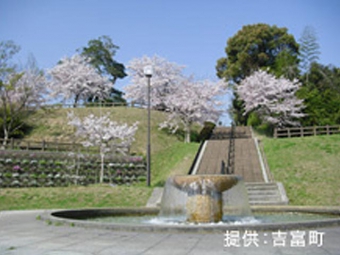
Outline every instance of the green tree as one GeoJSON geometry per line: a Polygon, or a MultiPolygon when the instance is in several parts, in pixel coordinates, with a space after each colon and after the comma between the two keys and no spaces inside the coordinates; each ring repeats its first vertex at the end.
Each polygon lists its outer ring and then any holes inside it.
{"type": "Polygon", "coordinates": [[[285,49],[280,52],[276,57],[275,63],[274,64],[272,68],[270,69],[273,74],[277,77],[279,77],[283,76],[289,80],[293,80],[298,77],[299,73],[300,72],[295,53],[292,54],[290,50],[289,49],[285,49]]]}
{"type": "MultiPolygon", "coordinates": [[[[114,85],[117,79],[121,79],[127,76],[125,70],[125,66],[121,63],[117,62],[114,58],[115,54],[119,47],[113,43],[110,37],[104,35],[96,39],[90,40],[87,47],[83,47],[80,54],[90,59],[90,63],[95,67],[99,74],[103,75],[108,76],[110,80],[114,85]]],[[[115,88],[112,88],[110,96],[106,101],[119,102],[126,102],[122,97],[123,93],[115,88]]],[[[89,98],[89,101],[97,101],[97,98],[89,98]]]]}
{"type": "Polygon", "coordinates": [[[290,60],[289,62],[298,63],[298,53],[299,45],[295,40],[293,35],[289,34],[287,28],[279,28],[276,26],[270,26],[266,24],[245,25],[235,36],[228,39],[225,51],[227,56],[218,60],[217,67],[217,75],[221,78],[225,78],[233,81],[237,83],[257,70],[263,68],[275,69],[276,58],[283,52],[288,53],[294,61],[290,60]]]}
{"type": "Polygon", "coordinates": [[[324,66],[314,62],[310,68],[310,72],[303,75],[301,79],[305,81],[302,87],[298,92],[298,96],[303,99],[306,107],[303,111],[308,115],[303,118],[302,124],[305,126],[322,125],[329,125],[340,124],[340,68],[329,66],[324,66]],[[306,81],[306,76],[309,75],[308,83],[306,81]]]}
{"type": "MultiPolygon", "coordinates": [[[[299,61],[298,56],[299,50],[299,45],[295,40],[293,35],[289,34],[287,28],[281,28],[260,23],[260,24],[249,25],[245,26],[232,37],[228,39],[226,48],[225,49],[226,57],[220,58],[217,62],[216,68],[218,78],[224,78],[229,81],[235,86],[242,80],[256,71],[260,69],[265,69],[278,76],[284,75],[287,78],[292,79],[298,76],[298,70],[297,66],[299,61]]],[[[234,108],[233,110],[235,123],[239,125],[245,125],[248,117],[243,115],[244,111],[242,102],[235,96],[233,104],[234,108]]]]}

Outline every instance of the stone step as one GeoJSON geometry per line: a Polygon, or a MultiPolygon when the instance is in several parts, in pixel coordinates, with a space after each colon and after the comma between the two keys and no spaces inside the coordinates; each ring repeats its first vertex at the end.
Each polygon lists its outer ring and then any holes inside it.
{"type": "Polygon", "coordinates": [[[248,196],[248,199],[252,201],[259,201],[264,200],[262,201],[267,201],[272,200],[270,201],[276,200],[274,201],[279,200],[280,200],[280,196],[277,195],[273,196],[269,196],[265,195],[267,196],[248,196]]]}
{"type": "Polygon", "coordinates": [[[249,191],[260,191],[273,190],[277,190],[277,185],[275,184],[276,185],[260,186],[246,186],[246,189],[249,191]]]}
{"type": "Polygon", "coordinates": [[[273,191],[259,192],[248,191],[248,197],[252,197],[267,196],[279,196],[281,195],[279,191],[277,190],[271,190],[273,191]]]}
{"type": "Polygon", "coordinates": [[[267,196],[280,196],[280,193],[279,192],[275,190],[276,191],[272,190],[274,191],[267,191],[261,192],[257,191],[253,192],[255,191],[249,192],[248,190],[248,197],[252,197],[267,196]]]}
{"type": "Polygon", "coordinates": [[[276,202],[272,201],[251,201],[248,203],[252,206],[259,205],[287,205],[287,202],[281,201],[274,201],[276,202]]]}
{"type": "Polygon", "coordinates": [[[281,183],[276,183],[272,182],[270,183],[245,183],[246,188],[248,193],[248,197],[250,205],[277,205],[288,204],[288,200],[285,193],[283,186],[281,183]]]}
{"type": "Polygon", "coordinates": [[[276,190],[277,188],[277,186],[272,185],[274,186],[270,186],[254,187],[247,187],[246,185],[246,189],[250,191],[263,191],[272,190],[276,190]]]}
{"type": "Polygon", "coordinates": [[[277,183],[275,182],[267,182],[269,183],[263,182],[246,182],[245,185],[247,187],[253,188],[256,187],[276,187],[277,185],[277,183]]]}

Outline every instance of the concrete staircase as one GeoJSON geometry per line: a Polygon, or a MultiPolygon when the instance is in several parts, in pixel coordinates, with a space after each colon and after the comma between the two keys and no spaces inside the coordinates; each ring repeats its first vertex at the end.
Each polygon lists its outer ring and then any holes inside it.
{"type": "MultiPolygon", "coordinates": [[[[233,134],[234,140],[234,162],[233,166],[234,174],[237,175],[242,176],[245,182],[260,182],[264,181],[263,174],[259,157],[250,127],[236,127],[233,134]]],[[[229,151],[231,128],[229,127],[216,127],[211,136],[205,143],[202,150],[200,160],[196,162],[197,166],[194,174],[221,174],[221,163],[223,162],[227,165],[229,151]]]]}
{"type": "MultiPolygon", "coordinates": [[[[264,178],[265,172],[262,170],[260,153],[256,146],[256,141],[253,137],[251,128],[247,127],[236,127],[232,136],[235,138],[234,149],[234,171],[235,175],[242,176],[244,182],[247,190],[249,202],[250,205],[288,205],[288,200],[284,187],[281,182],[276,182],[272,179],[264,178]]],[[[195,162],[194,171],[190,174],[221,174],[221,162],[227,163],[230,142],[231,128],[225,127],[217,127],[214,130],[210,138],[204,144],[197,161],[195,162]]],[[[160,206],[163,189],[156,188],[149,200],[147,206],[152,207],[160,206]]]]}
{"type": "Polygon", "coordinates": [[[287,205],[288,203],[288,199],[286,195],[285,190],[281,182],[267,182],[269,183],[261,182],[256,182],[258,183],[253,182],[249,182],[245,184],[248,194],[249,204],[252,205],[287,205]]]}

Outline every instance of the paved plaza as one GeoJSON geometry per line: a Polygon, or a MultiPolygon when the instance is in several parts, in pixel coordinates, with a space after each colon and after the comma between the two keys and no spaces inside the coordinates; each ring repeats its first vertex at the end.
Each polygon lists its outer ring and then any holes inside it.
{"type": "Polygon", "coordinates": [[[65,226],[60,226],[39,220],[39,216],[45,211],[1,211],[0,216],[0,255],[88,255],[129,254],[133,255],[142,254],[148,255],[177,254],[190,254],[194,255],[219,254],[227,255],[232,254],[278,254],[282,255],[305,254],[340,254],[340,227],[309,230],[305,230],[305,236],[301,239],[292,240],[289,236],[291,231],[287,231],[287,236],[280,240],[273,238],[272,233],[256,233],[257,239],[246,239],[242,239],[243,233],[230,233],[210,234],[182,233],[128,232],[65,226]],[[317,237],[311,244],[308,236],[313,233],[318,233],[317,237]],[[235,234],[239,234],[239,240],[235,239],[235,234]]]}

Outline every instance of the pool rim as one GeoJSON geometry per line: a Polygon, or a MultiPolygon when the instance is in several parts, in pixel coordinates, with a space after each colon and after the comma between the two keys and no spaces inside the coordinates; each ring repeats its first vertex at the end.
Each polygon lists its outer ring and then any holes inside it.
{"type": "Polygon", "coordinates": [[[50,224],[59,225],[66,225],[87,228],[109,229],[115,231],[131,231],[154,232],[165,232],[186,233],[190,232],[195,233],[220,233],[229,230],[242,230],[269,231],[288,230],[317,229],[325,227],[336,227],[340,226],[340,207],[319,206],[315,207],[311,206],[251,206],[252,213],[274,213],[289,212],[332,215],[333,218],[330,218],[297,222],[249,224],[237,225],[220,225],[216,224],[210,225],[158,225],[142,223],[138,224],[110,223],[104,222],[86,221],[81,219],[92,217],[122,215],[158,215],[159,208],[138,207],[134,208],[100,208],[47,210],[39,217],[50,224]],[[79,218],[75,219],[76,215],[79,218]]]}

